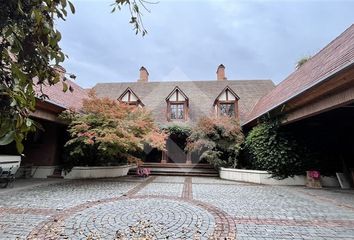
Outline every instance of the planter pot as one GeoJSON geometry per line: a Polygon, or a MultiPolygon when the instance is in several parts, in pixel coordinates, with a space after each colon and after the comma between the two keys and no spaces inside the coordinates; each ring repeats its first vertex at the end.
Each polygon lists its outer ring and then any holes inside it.
{"type": "Polygon", "coordinates": [[[271,175],[267,172],[265,171],[253,170],[235,169],[227,168],[220,168],[220,178],[230,180],[246,182],[262,184],[269,185],[305,185],[306,181],[306,180],[305,176],[296,176],[292,178],[287,178],[282,180],[278,180],[273,178],[271,178],[271,175]]]}
{"type": "Polygon", "coordinates": [[[108,166],[100,167],[102,166],[92,167],[75,167],[68,173],[64,175],[64,179],[86,179],[103,178],[107,178],[118,177],[127,175],[128,171],[135,165],[125,165],[121,166],[108,166]]]}
{"type": "Polygon", "coordinates": [[[306,185],[307,187],[314,188],[321,188],[322,186],[320,180],[320,175],[318,171],[307,171],[306,174],[307,172],[306,181],[307,179],[306,185]],[[317,174],[316,178],[312,175],[314,174],[317,174]]]}

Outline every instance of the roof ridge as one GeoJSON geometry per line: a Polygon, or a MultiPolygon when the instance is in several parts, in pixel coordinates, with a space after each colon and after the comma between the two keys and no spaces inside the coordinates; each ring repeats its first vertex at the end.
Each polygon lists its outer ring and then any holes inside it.
{"type": "Polygon", "coordinates": [[[224,81],[210,80],[201,80],[183,81],[176,80],[170,81],[158,81],[140,82],[135,82],[137,81],[131,82],[105,82],[97,83],[91,88],[93,88],[98,85],[111,84],[145,84],[156,83],[154,84],[161,83],[195,83],[202,82],[218,83],[237,82],[257,82],[255,81],[270,82],[274,83],[272,79],[248,79],[250,80],[244,79],[229,79],[224,81]]]}
{"type": "MultiPolygon", "coordinates": [[[[331,55],[339,46],[343,46],[343,44],[351,44],[354,40],[354,33],[349,35],[349,41],[347,35],[354,31],[354,24],[353,24],[325,46],[312,57],[302,66],[291,73],[282,81],[278,84],[269,92],[259,99],[247,116],[247,120],[245,124],[255,119],[269,111],[277,107],[279,103],[274,102],[274,100],[269,100],[280,89],[284,88],[289,88],[289,84],[297,80],[307,77],[308,81],[301,84],[296,89],[292,89],[293,93],[289,94],[288,98],[292,98],[298,95],[308,87],[305,86],[310,86],[309,84],[318,82],[321,79],[327,75],[341,68],[346,63],[348,63],[348,61],[340,63],[333,60],[329,59],[330,62],[324,63],[324,69],[328,71],[322,71],[318,72],[317,66],[320,64],[315,61],[321,60],[322,56],[331,55]],[[326,64],[331,64],[327,67],[326,64]],[[334,45],[337,44],[338,46],[334,45]]],[[[287,101],[286,99],[280,100],[283,101],[287,101]]],[[[343,58],[343,56],[339,56],[339,58],[343,58]]]]}
{"type": "MultiPolygon", "coordinates": [[[[322,49],[318,51],[315,55],[311,56],[309,60],[304,63],[304,65],[307,65],[312,62],[314,58],[324,51],[328,48],[339,39],[343,37],[347,32],[353,28],[354,30],[354,24],[351,24],[349,27],[344,30],[341,34],[336,37],[322,48],[322,49]]],[[[289,76],[294,73],[301,69],[299,68],[298,68],[289,75],[289,76]]],[[[288,77],[284,79],[285,81],[288,77]]],[[[280,81],[279,85],[281,83],[280,81]]]]}

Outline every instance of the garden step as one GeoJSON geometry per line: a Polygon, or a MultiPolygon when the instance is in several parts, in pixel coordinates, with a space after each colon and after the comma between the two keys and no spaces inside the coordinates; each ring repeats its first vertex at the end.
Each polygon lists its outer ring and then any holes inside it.
{"type": "Polygon", "coordinates": [[[204,173],[186,172],[151,172],[151,175],[168,176],[187,176],[204,177],[219,177],[219,174],[217,173],[204,173]]]}
{"type": "MultiPolygon", "coordinates": [[[[218,177],[219,175],[218,171],[216,170],[211,166],[210,165],[201,167],[199,163],[198,165],[184,164],[144,164],[143,167],[149,168],[151,172],[151,175],[156,175],[177,176],[197,176],[214,177],[218,177]]],[[[135,169],[131,169],[128,174],[129,175],[136,175],[136,167],[135,169]]]]}
{"type": "Polygon", "coordinates": [[[60,175],[54,174],[56,175],[52,174],[54,175],[48,175],[47,178],[58,178],[63,179],[64,177],[60,175]]]}

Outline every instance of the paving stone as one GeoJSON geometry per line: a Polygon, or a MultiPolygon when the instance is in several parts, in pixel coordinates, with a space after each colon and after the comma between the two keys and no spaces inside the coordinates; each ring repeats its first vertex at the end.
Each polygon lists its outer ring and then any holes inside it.
{"type": "Polygon", "coordinates": [[[155,179],[153,183],[151,183],[140,191],[139,191],[137,195],[154,195],[173,196],[177,196],[175,197],[181,196],[183,188],[183,184],[182,183],[178,184],[180,183],[158,183],[154,182],[156,181],[155,179]]]}
{"type": "Polygon", "coordinates": [[[228,181],[212,178],[193,177],[193,178],[165,176],[144,179],[131,177],[112,179],[63,181],[49,185],[36,183],[33,187],[22,187],[17,190],[0,192],[0,239],[24,239],[38,236],[38,239],[100,239],[112,239],[118,230],[126,233],[130,231],[129,226],[136,228],[142,225],[149,225],[148,229],[156,239],[164,239],[168,236],[172,239],[207,239],[211,235],[216,235],[215,239],[221,239],[225,236],[232,236],[228,239],[235,239],[235,231],[238,239],[309,239],[313,240],[328,239],[354,239],[354,190],[310,189],[302,187],[290,187],[266,186],[228,181]],[[197,229],[201,232],[198,236],[197,229]]]}

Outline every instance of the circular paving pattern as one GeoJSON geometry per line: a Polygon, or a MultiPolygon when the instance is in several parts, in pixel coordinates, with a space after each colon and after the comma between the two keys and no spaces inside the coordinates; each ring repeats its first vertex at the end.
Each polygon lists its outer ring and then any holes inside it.
{"type": "Polygon", "coordinates": [[[134,238],[140,234],[150,236],[154,239],[191,239],[196,236],[202,239],[206,239],[212,235],[214,231],[215,221],[213,216],[207,211],[198,207],[185,202],[168,199],[127,199],[103,204],[83,210],[64,221],[65,229],[63,234],[71,239],[78,239],[90,236],[98,237],[102,239],[114,239],[118,230],[118,235],[134,238]]]}

